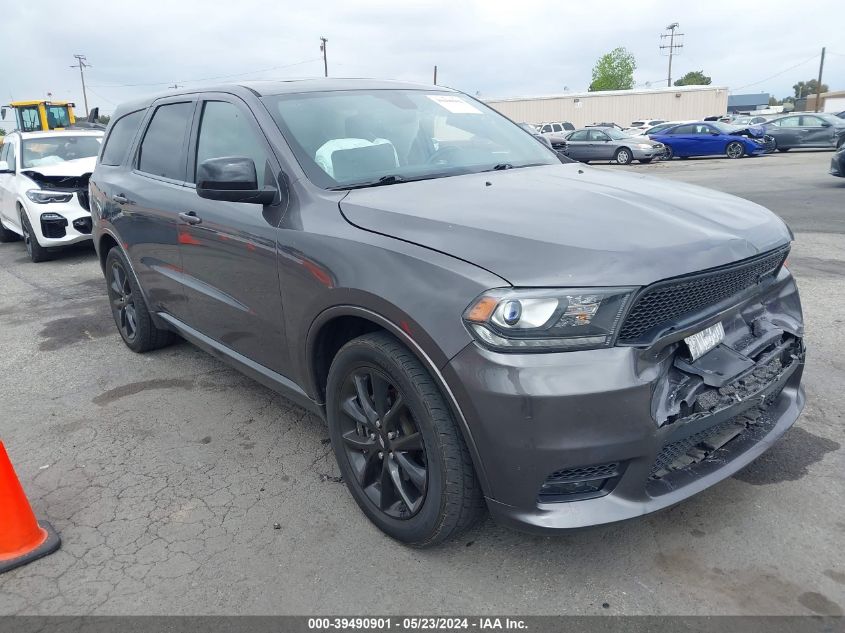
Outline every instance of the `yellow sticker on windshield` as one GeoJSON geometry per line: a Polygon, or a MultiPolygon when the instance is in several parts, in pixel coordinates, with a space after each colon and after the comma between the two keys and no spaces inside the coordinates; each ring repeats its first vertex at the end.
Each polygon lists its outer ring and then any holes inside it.
{"type": "Polygon", "coordinates": [[[430,99],[452,113],[461,114],[481,114],[482,112],[472,104],[455,95],[425,95],[430,99]]]}

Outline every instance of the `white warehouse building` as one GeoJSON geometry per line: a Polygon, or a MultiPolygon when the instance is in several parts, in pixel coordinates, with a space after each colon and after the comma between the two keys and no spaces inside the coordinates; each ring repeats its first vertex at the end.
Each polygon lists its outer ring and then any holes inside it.
{"type": "Polygon", "coordinates": [[[614,122],[626,128],[631,122],[646,119],[663,119],[668,121],[701,119],[707,116],[722,115],[727,112],[728,88],[713,86],[684,86],[680,87],[638,90],[601,91],[538,97],[525,97],[484,100],[487,104],[515,121],[535,124],[554,121],[570,121],[577,128],[596,122],[614,122]]]}

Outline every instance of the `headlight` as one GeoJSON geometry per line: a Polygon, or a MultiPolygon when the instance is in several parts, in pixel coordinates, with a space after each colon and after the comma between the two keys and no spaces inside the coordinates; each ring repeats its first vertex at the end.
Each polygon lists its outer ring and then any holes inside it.
{"type": "Polygon", "coordinates": [[[73,197],[73,193],[39,190],[34,189],[26,191],[26,195],[31,201],[39,204],[56,203],[61,203],[70,201],[73,197]]]}
{"type": "Polygon", "coordinates": [[[654,147],[653,145],[649,144],[638,144],[635,146],[639,149],[647,150],[649,149],[653,149],[654,147]]]}
{"type": "Polygon", "coordinates": [[[577,289],[527,289],[523,290],[505,289],[491,290],[476,299],[465,311],[463,317],[468,329],[485,346],[502,351],[565,351],[609,347],[613,342],[622,315],[635,288],[581,288],[577,289]]]}

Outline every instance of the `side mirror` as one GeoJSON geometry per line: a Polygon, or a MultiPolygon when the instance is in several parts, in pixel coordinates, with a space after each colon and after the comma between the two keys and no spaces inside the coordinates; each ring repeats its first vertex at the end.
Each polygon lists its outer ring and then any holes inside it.
{"type": "Polygon", "coordinates": [[[199,196],[206,199],[267,205],[272,203],[276,197],[277,191],[272,187],[258,187],[255,164],[252,159],[245,157],[222,157],[205,160],[197,167],[196,189],[199,196]]]}
{"type": "Polygon", "coordinates": [[[5,108],[0,108],[0,119],[5,120],[7,112],[7,108],[3,107],[5,108]]]}
{"type": "Polygon", "coordinates": [[[90,123],[97,123],[99,116],[99,107],[95,107],[90,110],[87,120],[90,123]]]}
{"type": "Polygon", "coordinates": [[[826,127],[824,128],[831,127],[831,124],[828,122],[824,121],[821,123],[821,127],[826,127]]]}
{"type": "Polygon", "coordinates": [[[14,173],[12,169],[10,169],[7,161],[0,161],[0,173],[14,173]]]}

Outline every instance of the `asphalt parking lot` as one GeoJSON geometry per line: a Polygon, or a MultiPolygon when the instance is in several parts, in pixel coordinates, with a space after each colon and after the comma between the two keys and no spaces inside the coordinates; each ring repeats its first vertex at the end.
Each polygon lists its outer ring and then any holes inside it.
{"type": "Polygon", "coordinates": [[[545,538],[509,531],[488,520],[460,540],[429,551],[407,549],[384,536],[364,518],[339,479],[324,425],[313,416],[186,343],[141,356],[127,350],[116,331],[106,302],[104,283],[92,249],[78,248],[53,262],[30,264],[21,243],[0,244],[0,433],[38,516],[49,519],[63,536],[61,551],[0,577],[0,614],[489,614],[842,614],[845,609],[845,448],[845,327],[845,181],[826,175],[831,152],[792,152],[745,160],[705,159],[624,167],[596,166],[685,181],[734,193],[767,206],[789,221],[797,236],[788,264],[798,278],[805,310],[809,355],[804,379],[809,401],[800,421],[768,453],[737,476],[672,509],[623,523],[545,538]]]}

